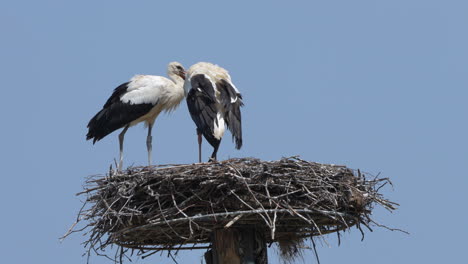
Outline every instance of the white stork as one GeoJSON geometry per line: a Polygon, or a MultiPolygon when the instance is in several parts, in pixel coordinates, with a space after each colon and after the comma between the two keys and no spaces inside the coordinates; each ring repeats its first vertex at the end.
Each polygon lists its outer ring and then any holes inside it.
{"type": "Polygon", "coordinates": [[[242,132],[240,107],[243,106],[242,97],[240,93],[232,82],[230,76],[226,70],[216,65],[205,62],[200,62],[190,67],[187,73],[187,77],[184,86],[189,111],[193,120],[197,126],[197,130],[199,149],[199,162],[201,162],[201,150],[202,134],[214,149],[209,161],[216,161],[216,156],[220,143],[225,131],[225,125],[230,130],[237,149],[240,149],[242,145],[242,132]]]}
{"type": "Polygon", "coordinates": [[[167,73],[170,79],[161,76],[143,75],[136,75],[128,82],[122,84],[116,88],[101,110],[89,121],[88,126],[89,130],[86,136],[87,140],[93,139],[93,144],[117,129],[124,128],[119,135],[120,155],[118,170],[122,170],[123,158],[123,146],[124,136],[128,128],[144,121],[148,129],[147,141],[148,161],[149,165],[151,165],[152,140],[151,131],[156,118],[163,111],[169,112],[175,109],[180,103],[184,96],[183,84],[185,77],[185,71],[182,65],[177,62],[172,62],[168,64],[167,73]]]}

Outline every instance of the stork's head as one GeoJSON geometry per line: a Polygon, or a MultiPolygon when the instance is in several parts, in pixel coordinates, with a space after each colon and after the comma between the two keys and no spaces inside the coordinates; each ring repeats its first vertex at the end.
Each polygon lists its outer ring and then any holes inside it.
{"type": "Polygon", "coordinates": [[[183,79],[185,80],[185,76],[186,72],[183,66],[178,62],[172,62],[168,64],[168,74],[169,76],[174,74],[179,76],[183,79]]]}

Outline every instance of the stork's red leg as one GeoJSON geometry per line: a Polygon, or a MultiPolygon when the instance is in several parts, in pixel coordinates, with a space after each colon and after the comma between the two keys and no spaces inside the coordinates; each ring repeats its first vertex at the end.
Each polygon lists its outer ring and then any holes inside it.
{"type": "Polygon", "coordinates": [[[214,143],[213,147],[214,149],[212,154],[209,160],[211,162],[216,162],[217,160],[217,154],[218,150],[221,140],[216,140],[214,143]]]}
{"type": "Polygon", "coordinates": [[[118,171],[122,171],[123,161],[123,150],[124,136],[129,127],[129,125],[126,125],[122,131],[119,135],[118,137],[119,139],[119,146],[120,154],[118,167],[118,171]]]}
{"type": "Polygon", "coordinates": [[[152,160],[152,137],[151,133],[153,124],[151,123],[149,123],[148,126],[148,133],[146,142],[147,146],[148,158],[148,166],[151,166],[152,160]]]}
{"type": "Polygon", "coordinates": [[[201,131],[197,128],[198,143],[199,147],[199,163],[203,162],[202,161],[201,159],[202,155],[202,147],[201,149],[202,141],[202,135],[201,131]]]}

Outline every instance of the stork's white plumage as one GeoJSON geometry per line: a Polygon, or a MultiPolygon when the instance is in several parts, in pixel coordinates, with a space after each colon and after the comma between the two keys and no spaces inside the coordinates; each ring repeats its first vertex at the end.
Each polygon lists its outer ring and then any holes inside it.
{"type": "Polygon", "coordinates": [[[215,160],[220,143],[225,131],[225,125],[231,132],[237,149],[240,149],[242,145],[242,132],[240,107],[243,106],[242,97],[240,93],[232,82],[230,76],[226,70],[216,65],[205,62],[201,62],[192,66],[188,69],[184,88],[187,98],[188,108],[192,118],[197,127],[197,131],[199,147],[199,162],[201,162],[201,148],[202,134],[214,149],[212,154],[210,160],[215,160]]]}
{"type": "Polygon", "coordinates": [[[151,165],[152,140],[151,131],[157,116],[163,111],[169,112],[177,108],[184,96],[183,84],[185,77],[185,71],[182,65],[177,62],[171,62],[168,66],[167,73],[170,79],[161,76],[143,75],[136,75],[128,82],[124,83],[116,88],[101,110],[89,121],[88,126],[87,140],[93,139],[93,144],[117,129],[124,128],[119,135],[120,157],[118,169],[121,170],[123,162],[123,146],[124,136],[128,128],[144,121],[148,129],[147,142],[148,158],[148,163],[151,165]]]}

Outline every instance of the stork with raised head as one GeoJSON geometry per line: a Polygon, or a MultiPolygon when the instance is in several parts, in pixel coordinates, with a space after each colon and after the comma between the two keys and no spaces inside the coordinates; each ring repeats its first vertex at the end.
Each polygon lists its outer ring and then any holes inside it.
{"type": "Polygon", "coordinates": [[[124,136],[128,128],[144,121],[148,129],[148,133],[146,142],[148,154],[148,164],[151,165],[152,157],[152,141],[151,130],[158,115],[163,111],[169,112],[177,108],[184,96],[183,86],[185,77],[185,70],[181,64],[177,62],[172,62],[168,64],[167,73],[170,79],[161,76],[143,75],[136,75],[128,82],[122,84],[116,88],[101,110],[90,120],[87,126],[89,130],[86,136],[87,140],[93,139],[93,144],[119,128],[124,128],[119,135],[120,157],[118,166],[118,170],[122,170],[123,158],[123,148],[124,136]]]}
{"type": "Polygon", "coordinates": [[[188,71],[184,86],[187,99],[188,108],[192,118],[197,127],[197,132],[199,148],[199,162],[201,162],[201,152],[202,134],[214,149],[209,161],[216,161],[218,149],[226,127],[230,130],[237,150],[242,147],[242,137],[241,114],[240,107],[243,106],[242,97],[240,93],[232,82],[228,71],[216,65],[205,62],[200,62],[190,67],[188,71]]]}

